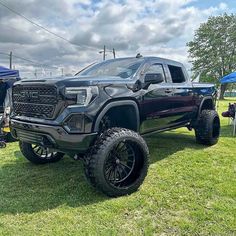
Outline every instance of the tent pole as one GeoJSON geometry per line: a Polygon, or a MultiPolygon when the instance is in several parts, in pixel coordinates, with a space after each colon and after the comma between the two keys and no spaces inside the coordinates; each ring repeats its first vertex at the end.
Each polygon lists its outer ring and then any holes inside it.
{"type": "Polygon", "coordinates": [[[215,102],[217,102],[216,107],[217,113],[219,109],[219,99],[221,91],[221,87],[220,86],[217,96],[217,101],[215,102]]]}
{"type": "Polygon", "coordinates": [[[236,130],[236,112],[235,110],[235,115],[233,123],[234,128],[233,126],[233,136],[235,136],[236,130]]]}

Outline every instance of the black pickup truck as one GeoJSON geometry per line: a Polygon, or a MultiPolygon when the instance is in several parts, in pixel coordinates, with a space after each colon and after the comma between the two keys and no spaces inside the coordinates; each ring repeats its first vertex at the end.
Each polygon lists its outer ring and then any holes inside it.
{"type": "Polygon", "coordinates": [[[24,156],[33,163],[40,164],[59,161],[65,154],[84,160],[85,174],[92,184],[107,195],[114,196],[129,194],[137,190],[142,183],[147,173],[149,153],[147,145],[141,135],[153,132],[160,132],[186,126],[190,130],[194,128],[197,142],[206,145],[212,145],[218,142],[220,131],[220,120],[215,110],[216,90],[214,85],[209,84],[191,83],[184,67],[181,63],[170,60],[154,57],[136,57],[132,58],[122,58],[105,61],[87,68],[74,77],[51,78],[38,80],[23,80],[15,84],[13,88],[13,111],[11,119],[11,134],[20,141],[20,149],[24,156]]]}

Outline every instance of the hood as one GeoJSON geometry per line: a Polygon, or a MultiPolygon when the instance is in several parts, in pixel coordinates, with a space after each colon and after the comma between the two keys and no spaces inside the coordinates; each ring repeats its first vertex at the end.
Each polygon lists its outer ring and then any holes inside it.
{"type": "Polygon", "coordinates": [[[124,79],[120,77],[116,76],[103,76],[99,77],[85,76],[76,76],[74,77],[56,77],[54,78],[36,79],[31,80],[27,79],[23,80],[18,83],[25,84],[55,84],[60,87],[63,86],[75,86],[80,87],[84,86],[88,86],[105,85],[103,86],[110,85],[118,85],[133,84],[134,82],[135,81],[129,78],[124,79]]]}

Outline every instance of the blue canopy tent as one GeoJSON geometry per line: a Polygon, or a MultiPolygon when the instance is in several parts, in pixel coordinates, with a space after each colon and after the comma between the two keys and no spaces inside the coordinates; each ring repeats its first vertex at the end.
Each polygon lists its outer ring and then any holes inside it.
{"type": "MultiPolygon", "coordinates": [[[[220,79],[220,83],[223,84],[232,83],[236,83],[236,72],[233,72],[229,74],[220,79]]],[[[233,122],[233,127],[234,125],[233,130],[233,134],[235,137],[236,129],[236,111],[235,114],[233,122]]]]}
{"type": "MultiPolygon", "coordinates": [[[[7,112],[5,108],[7,107],[8,108],[12,106],[11,101],[11,88],[16,81],[20,79],[18,70],[13,70],[0,66],[0,116],[1,120],[0,118],[1,125],[0,123],[0,129],[2,128],[3,122],[4,120],[4,125],[7,126],[8,126],[9,122],[9,111],[7,112]]],[[[7,129],[7,131],[5,130],[6,134],[7,132],[6,139],[9,140],[13,140],[12,136],[11,135],[7,129]]]]}
{"type": "Polygon", "coordinates": [[[19,71],[17,70],[13,70],[0,66],[0,78],[9,78],[13,77],[15,78],[19,78],[19,71]]]}
{"type": "Polygon", "coordinates": [[[233,72],[229,74],[220,79],[220,83],[223,84],[232,83],[236,83],[236,72],[233,72]]]}
{"type": "Polygon", "coordinates": [[[8,88],[9,90],[15,82],[20,79],[19,75],[19,71],[17,70],[13,70],[0,66],[0,113],[2,113],[4,109],[3,104],[7,95],[8,88]]]}

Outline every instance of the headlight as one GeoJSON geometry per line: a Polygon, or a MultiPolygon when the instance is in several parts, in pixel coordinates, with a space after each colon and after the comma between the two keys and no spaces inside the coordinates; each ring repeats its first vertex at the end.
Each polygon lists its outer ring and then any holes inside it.
{"type": "Polygon", "coordinates": [[[93,101],[95,97],[99,95],[98,87],[94,86],[89,86],[91,87],[74,87],[66,88],[65,90],[65,94],[72,95],[77,95],[77,105],[84,106],[86,106],[93,101]]]}

